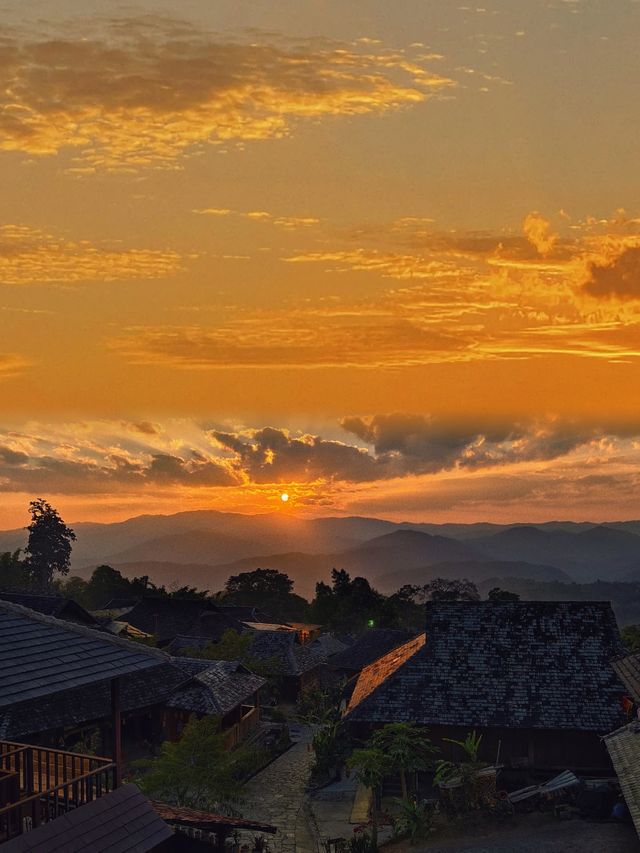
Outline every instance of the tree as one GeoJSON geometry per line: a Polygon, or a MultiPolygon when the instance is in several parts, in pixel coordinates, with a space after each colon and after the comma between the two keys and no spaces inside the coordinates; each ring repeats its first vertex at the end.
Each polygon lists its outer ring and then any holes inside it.
{"type": "Polygon", "coordinates": [[[637,653],[640,649],[640,625],[628,625],[620,629],[620,635],[623,643],[630,653],[637,653]]]}
{"type": "Polygon", "coordinates": [[[252,571],[241,573],[228,578],[222,600],[224,604],[242,605],[261,608],[275,619],[285,622],[292,621],[306,621],[308,614],[308,602],[303,598],[293,593],[293,582],[285,573],[272,569],[258,568],[252,571]]]}
{"type": "Polygon", "coordinates": [[[175,742],[165,741],[161,747],[160,755],[154,759],[143,759],[135,762],[135,766],[148,770],[139,780],[139,786],[147,794],[179,806],[210,810],[221,804],[237,801],[240,793],[240,786],[233,773],[233,760],[225,745],[224,735],[219,732],[219,719],[212,717],[204,717],[199,720],[191,720],[185,728],[179,741],[175,742]]]}
{"type": "Polygon", "coordinates": [[[348,761],[347,766],[349,770],[353,770],[361,783],[372,792],[371,822],[372,826],[372,849],[377,851],[378,825],[378,807],[379,791],[384,778],[390,772],[390,760],[381,750],[367,747],[367,748],[355,750],[348,761]]]}
{"type": "Polygon", "coordinates": [[[25,561],[19,558],[22,550],[18,549],[13,552],[6,552],[0,553],[0,589],[7,590],[19,590],[28,587],[30,580],[25,561]]]}
{"type": "Polygon", "coordinates": [[[310,614],[313,621],[334,630],[356,632],[364,630],[367,624],[380,625],[387,627],[396,627],[398,622],[398,614],[393,602],[372,588],[368,580],[362,577],[351,578],[347,571],[334,569],[331,574],[332,586],[322,582],[316,583],[316,596],[311,606],[310,614]]]}
{"type": "Polygon", "coordinates": [[[515,602],[520,600],[520,596],[516,593],[501,589],[500,587],[494,587],[489,592],[487,598],[492,601],[515,602]]]}
{"type": "Polygon", "coordinates": [[[74,531],[65,524],[57,511],[44,498],[30,502],[29,509],[32,521],[27,528],[29,535],[26,551],[26,563],[34,587],[44,590],[51,588],[55,572],[63,576],[69,573],[72,543],[76,538],[74,531]]]}
{"type": "Polygon", "coordinates": [[[425,598],[432,601],[480,601],[480,596],[477,588],[474,583],[466,579],[454,580],[450,580],[442,578],[436,578],[424,586],[425,598]]]}
{"type": "Polygon", "coordinates": [[[426,770],[432,762],[433,757],[438,751],[427,736],[423,729],[412,723],[400,722],[388,724],[375,732],[371,742],[372,747],[384,753],[389,759],[392,771],[399,773],[403,800],[407,800],[408,794],[406,772],[414,772],[420,770],[426,770]]]}
{"type": "Polygon", "coordinates": [[[286,574],[273,569],[258,568],[253,571],[230,576],[225,585],[227,596],[241,596],[253,599],[259,604],[261,597],[287,595],[293,591],[293,582],[286,574]]]}

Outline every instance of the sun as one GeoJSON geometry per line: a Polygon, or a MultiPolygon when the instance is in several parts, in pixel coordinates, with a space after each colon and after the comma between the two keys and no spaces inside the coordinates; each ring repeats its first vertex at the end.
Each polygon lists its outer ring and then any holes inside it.
{"type": "Polygon", "coordinates": [[[285,492],[283,493],[281,493],[280,498],[283,503],[284,503],[288,502],[289,498],[289,494],[285,492]]]}

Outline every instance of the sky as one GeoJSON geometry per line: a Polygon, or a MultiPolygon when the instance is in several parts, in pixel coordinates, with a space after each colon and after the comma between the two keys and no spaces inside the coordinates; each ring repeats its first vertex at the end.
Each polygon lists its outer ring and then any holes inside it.
{"type": "Polygon", "coordinates": [[[0,1],[0,399],[0,527],[24,525],[29,499],[45,497],[69,520],[120,520],[135,514],[199,509],[320,515],[361,514],[425,521],[541,521],[554,518],[599,521],[639,517],[640,388],[640,114],[635,107],[640,76],[640,3],[635,0],[502,0],[466,5],[446,0],[194,0],[129,3],[61,0],[0,1]]]}

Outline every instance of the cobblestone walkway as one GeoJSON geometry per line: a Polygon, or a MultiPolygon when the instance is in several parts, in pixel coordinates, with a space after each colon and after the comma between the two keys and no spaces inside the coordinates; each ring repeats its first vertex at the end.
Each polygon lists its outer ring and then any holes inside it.
{"type": "Polygon", "coordinates": [[[295,737],[296,741],[292,747],[251,780],[247,786],[246,801],[242,810],[246,816],[277,826],[278,834],[268,837],[270,851],[274,853],[315,853],[315,844],[308,828],[305,812],[305,791],[314,754],[308,749],[311,738],[309,730],[303,729],[295,737]]]}

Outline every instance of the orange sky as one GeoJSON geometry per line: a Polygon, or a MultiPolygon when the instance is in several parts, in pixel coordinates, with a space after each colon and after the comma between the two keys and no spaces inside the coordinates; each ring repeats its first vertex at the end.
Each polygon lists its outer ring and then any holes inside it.
{"type": "Polygon", "coordinates": [[[0,62],[0,527],[24,524],[28,499],[47,496],[69,520],[122,518],[135,513],[206,507],[296,513],[357,513],[426,520],[523,520],[638,518],[640,343],[640,173],[637,166],[640,5],[629,0],[606,5],[595,0],[496,2],[480,7],[410,0],[392,10],[387,2],[199,0],[129,4],[84,3],[81,15],[72,0],[9,1],[0,62]],[[284,488],[292,495],[286,507],[277,498],[284,488]]]}

